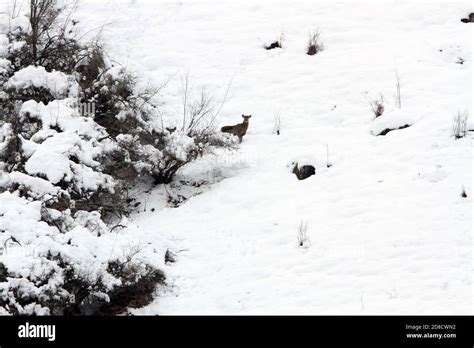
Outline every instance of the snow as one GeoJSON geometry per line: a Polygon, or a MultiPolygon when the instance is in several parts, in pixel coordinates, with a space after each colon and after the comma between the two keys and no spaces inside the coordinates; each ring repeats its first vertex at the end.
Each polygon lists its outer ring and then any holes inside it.
{"type": "Polygon", "coordinates": [[[26,117],[40,120],[42,128],[31,137],[31,141],[22,139],[22,147],[25,154],[29,156],[24,169],[31,175],[46,177],[52,184],[56,184],[63,180],[67,182],[74,181],[78,190],[94,190],[99,187],[112,188],[108,176],[91,170],[100,164],[95,160],[103,151],[107,149],[107,145],[100,144],[96,139],[102,137],[104,133],[103,129],[86,117],[81,117],[73,99],[64,99],[62,100],[54,100],[47,105],[30,100],[22,104],[20,111],[20,117],[26,117]],[[80,165],[71,161],[72,155],[80,161],[80,165]],[[59,133],[52,128],[58,128],[61,132],[59,133]]]}
{"type": "Polygon", "coordinates": [[[93,171],[90,167],[95,167],[100,164],[93,159],[100,154],[100,147],[83,140],[76,132],[62,132],[48,138],[40,144],[25,164],[25,169],[29,174],[46,176],[51,183],[56,184],[63,180],[68,183],[73,179],[79,190],[94,190],[98,187],[102,186],[107,187],[107,176],[101,173],[93,171]],[[77,164],[70,160],[70,156],[76,156],[81,162],[81,164],[77,164]]]}
{"type": "MultiPolygon", "coordinates": [[[[188,69],[195,85],[206,85],[219,96],[233,75],[232,98],[222,109],[221,125],[235,124],[242,113],[254,116],[238,153],[225,153],[203,159],[181,172],[182,179],[221,177],[220,181],[176,209],[167,208],[160,187],[147,202],[158,210],[135,217],[132,231],[168,238],[177,256],[177,263],[165,267],[175,290],[158,294],[155,302],[135,314],[472,314],[472,283],[471,138],[454,141],[450,134],[453,116],[459,108],[471,110],[472,30],[458,20],[472,9],[464,2],[385,1],[381,2],[236,2],[181,2],[115,1],[83,4],[82,21],[93,27],[106,20],[116,23],[103,31],[114,59],[122,60],[156,83],[188,69]],[[299,159],[317,166],[317,175],[299,182],[286,166],[299,159]],[[377,95],[381,92],[388,103],[385,115],[376,121],[363,96],[367,92],[377,95]],[[312,58],[304,53],[309,30],[319,26],[325,50],[312,58]],[[304,249],[297,247],[297,230],[301,221],[307,221],[311,247],[304,249]],[[413,126],[378,138],[370,133],[384,127],[402,126],[406,123],[413,126]],[[261,47],[284,32],[284,49],[266,51],[261,47]],[[400,76],[403,110],[395,111],[396,69],[400,76]],[[281,136],[272,135],[275,113],[282,114],[281,136]],[[331,168],[325,167],[328,144],[331,168]],[[460,197],[463,184],[468,194],[467,200],[460,197]],[[455,64],[459,55],[466,59],[464,64],[455,64]],[[89,17],[93,11],[101,16],[89,17]]],[[[165,118],[171,126],[180,108],[179,79],[174,79],[167,88],[165,118]]]]}

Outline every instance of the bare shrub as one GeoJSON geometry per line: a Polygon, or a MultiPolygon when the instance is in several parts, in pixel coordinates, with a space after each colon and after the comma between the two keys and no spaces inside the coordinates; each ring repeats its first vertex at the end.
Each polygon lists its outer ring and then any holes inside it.
{"type": "Polygon", "coordinates": [[[159,94],[165,84],[157,87],[149,86],[144,88],[139,87],[140,81],[137,76],[123,68],[113,73],[105,71],[93,85],[87,97],[96,101],[97,105],[95,119],[97,123],[105,128],[113,141],[117,142],[118,148],[106,162],[105,166],[105,172],[111,175],[123,174],[124,178],[130,181],[141,175],[148,175],[152,176],[156,184],[167,184],[171,182],[178,171],[184,166],[208,152],[212,152],[214,148],[233,146],[233,140],[217,131],[215,126],[217,118],[223,106],[229,97],[230,83],[222,101],[218,104],[204,87],[195,98],[188,74],[182,80],[182,96],[183,106],[181,126],[172,128],[164,126],[162,122],[155,122],[161,120],[159,94]],[[118,113],[122,117],[115,117],[118,113]]]}
{"type": "Polygon", "coordinates": [[[20,14],[22,6],[21,0],[14,0],[12,1],[11,1],[9,10],[8,11],[8,16],[10,20],[13,19],[17,18],[20,14]]]}
{"type": "Polygon", "coordinates": [[[165,264],[167,264],[168,265],[176,262],[177,255],[173,252],[168,249],[167,250],[165,254],[165,264]]]}
{"type": "MultiPolygon", "coordinates": [[[[7,278],[8,282],[0,282],[0,309],[12,314],[45,313],[50,314],[119,314],[128,307],[141,306],[151,301],[156,285],[164,282],[163,272],[132,257],[107,261],[98,260],[84,251],[83,258],[75,259],[75,247],[54,236],[67,234],[76,227],[93,238],[110,232],[105,227],[127,215],[138,205],[127,194],[141,176],[159,173],[170,155],[178,157],[182,154],[181,138],[174,138],[157,126],[160,104],[156,97],[161,86],[142,87],[136,75],[119,67],[107,66],[102,48],[97,44],[83,44],[70,35],[76,23],[71,16],[76,2],[66,2],[68,7],[61,6],[54,0],[30,0],[29,14],[30,28],[23,30],[14,29],[8,34],[10,51],[1,57],[9,63],[0,79],[0,174],[8,173],[9,180],[1,183],[0,195],[17,200],[25,210],[32,209],[41,218],[41,227],[51,238],[50,243],[38,257],[30,259],[31,265],[45,270],[44,274],[19,272],[7,262],[0,267],[0,278],[7,278]],[[24,69],[40,71],[47,76],[52,73],[65,75],[79,90],[67,99],[54,94],[54,86],[46,81],[41,90],[18,87],[5,89],[5,85],[24,69]],[[38,163],[52,155],[68,174],[53,180],[48,174],[48,167],[40,165],[38,171],[32,172],[25,169],[26,165],[36,154],[38,163]],[[95,115],[80,115],[74,107],[86,100],[90,100],[97,106],[95,115]],[[70,148],[55,157],[54,141],[59,141],[70,148]],[[85,272],[84,264],[98,266],[91,275],[85,272]],[[38,111],[24,111],[25,102],[37,107],[38,111]],[[26,152],[24,142],[34,146],[32,151],[26,152]],[[49,118],[55,109],[58,114],[49,118]]],[[[15,225],[2,226],[1,243],[15,236],[21,245],[35,245],[27,232],[18,236],[15,225]]],[[[194,142],[186,151],[204,151],[206,147],[194,142]]],[[[98,237],[95,241],[99,246],[104,241],[98,237]]],[[[86,245],[79,243],[76,247],[86,249],[86,245]]],[[[30,232],[36,234],[35,226],[30,232]]],[[[15,208],[8,213],[17,213],[15,208]]]]}
{"type": "Polygon", "coordinates": [[[276,135],[280,135],[281,133],[281,115],[280,113],[276,113],[274,117],[274,124],[273,131],[272,133],[276,135]]]}
{"type": "Polygon", "coordinates": [[[106,66],[105,61],[104,52],[99,42],[94,42],[88,45],[90,46],[85,48],[80,52],[80,56],[75,64],[75,71],[80,74],[81,77],[79,81],[79,84],[86,97],[89,94],[94,84],[102,72],[106,71],[106,66]]]}
{"type": "Polygon", "coordinates": [[[456,139],[460,139],[465,137],[467,133],[467,126],[468,112],[466,111],[462,112],[458,111],[456,115],[454,116],[452,128],[452,136],[456,139]]]}
{"type": "Polygon", "coordinates": [[[371,108],[373,113],[376,118],[382,116],[385,110],[385,102],[384,98],[382,94],[380,94],[379,98],[374,100],[367,100],[367,101],[371,108]]]}
{"type": "Polygon", "coordinates": [[[309,33],[309,38],[307,48],[307,54],[311,56],[316,54],[325,49],[320,39],[320,32],[319,28],[316,28],[316,29],[309,33]]]}
{"type": "Polygon", "coordinates": [[[212,183],[216,183],[220,181],[224,178],[224,171],[222,165],[217,159],[218,158],[213,156],[213,160],[211,161],[210,162],[210,167],[208,172],[207,173],[207,182],[212,183]]]}
{"type": "Polygon", "coordinates": [[[4,168],[7,173],[10,173],[15,170],[22,170],[24,165],[21,135],[27,132],[27,126],[22,122],[18,116],[18,110],[15,105],[11,100],[5,100],[0,103],[0,111],[2,114],[2,118],[0,121],[0,129],[6,129],[6,135],[3,141],[3,151],[0,152],[0,161],[6,164],[4,168]]]}

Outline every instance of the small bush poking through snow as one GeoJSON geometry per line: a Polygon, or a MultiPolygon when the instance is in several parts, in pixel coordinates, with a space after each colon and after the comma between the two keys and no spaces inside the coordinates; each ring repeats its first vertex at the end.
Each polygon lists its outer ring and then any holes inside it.
{"type": "Polygon", "coordinates": [[[280,113],[276,113],[278,114],[275,114],[274,121],[273,134],[278,135],[282,134],[281,133],[281,117],[280,113]]]}
{"type": "Polygon", "coordinates": [[[81,44],[73,36],[75,23],[55,0],[31,0],[25,20],[29,25],[18,27],[12,25],[8,37],[8,48],[0,59],[0,231],[0,246],[23,253],[34,249],[32,256],[20,261],[12,255],[2,258],[0,269],[0,313],[22,314],[119,314],[129,307],[142,306],[150,302],[157,285],[165,282],[163,273],[146,261],[154,258],[155,251],[140,249],[126,257],[116,256],[115,244],[125,248],[126,234],[112,233],[127,215],[137,206],[128,193],[137,183],[170,183],[180,168],[217,147],[232,147],[236,141],[215,130],[214,123],[222,105],[214,105],[211,97],[203,91],[196,102],[187,96],[182,128],[167,131],[161,121],[158,98],[162,87],[144,87],[135,74],[122,67],[110,65],[98,43],[81,44]],[[94,103],[94,113],[81,113],[81,105],[87,102],[94,103]]]}
{"type": "Polygon", "coordinates": [[[462,190],[461,195],[462,198],[467,198],[468,196],[464,187],[465,186],[462,186],[462,190]]]}
{"type": "Polygon", "coordinates": [[[297,236],[298,246],[302,248],[306,248],[310,247],[310,240],[307,234],[308,226],[308,222],[302,220],[299,225],[298,227],[297,236]]]}
{"type": "Polygon", "coordinates": [[[268,45],[264,45],[264,48],[267,50],[271,50],[276,48],[280,48],[284,47],[282,45],[284,38],[284,34],[282,33],[275,41],[268,45]]]}
{"type": "Polygon", "coordinates": [[[311,56],[316,54],[324,50],[324,47],[320,39],[320,32],[319,28],[314,29],[311,33],[310,31],[309,37],[306,54],[311,56]]]}
{"type": "Polygon", "coordinates": [[[381,96],[377,99],[373,100],[372,101],[368,100],[368,103],[370,106],[374,115],[376,118],[382,116],[385,110],[385,101],[382,94],[379,95],[381,96]]]}
{"type": "Polygon", "coordinates": [[[467,128],[468,112],[466,111],[464,112],[458,111],[456,115],[454,116],[452,128],[452,134],[455,139],[460,139],[465,137],[467,133],[467,128]]]}

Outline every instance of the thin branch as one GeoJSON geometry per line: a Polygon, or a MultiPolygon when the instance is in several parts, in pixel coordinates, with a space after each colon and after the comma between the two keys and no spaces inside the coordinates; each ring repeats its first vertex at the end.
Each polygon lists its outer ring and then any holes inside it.
{"type": "Polygon", "coordinates": [[[403,108],[402,107],[401,96],[401,88],[400,79],[397,66],[395,66],[396,78],[397,79],[396,86],[397,91],[396,100],[396,104],[399,109],[403,108]]]}

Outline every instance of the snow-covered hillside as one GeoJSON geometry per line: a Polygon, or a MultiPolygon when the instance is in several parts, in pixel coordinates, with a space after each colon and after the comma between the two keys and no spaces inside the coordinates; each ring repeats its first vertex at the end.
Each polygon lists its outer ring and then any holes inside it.
{"type": "MultiPolygon", "coordinates": [[[[173,291],[160,294],[155,303],[134,313],[149,314],[430,314],[464,314],[472,312],[472,284],[471,137],[455,141],[451,136],[453,116],[459,109],[472,109],[472,26],[459,22],[471,9],[466,1],[434,2],[392,1],[376,2],[209,2],[106,1],[82,6],[82,16],[91,26],[110,21],[103,34],[115,57],[135,67],[156,83],[173,74],[182,74],[189,69],[194,82],[222,90],[233,76],[233,98],[223,108],[222,125],[238,123],[242,114],[253,114],[248,134],[237,154],[204,159],[201,165],[183,171],[182,176],[222,174],[224,179],[177,209],[165,208],[137,217],[132,227],[157,238],[159,244],[166,238],[170,249],[178,253],[177,262],[165,269],[172,277],[173,291]],[[374,117],[365,99],[380,94],[388,101],[386,117],[413,119],[413,126],[378,138],[370,133],[374,117]],[[299,182],[286,166],[301,158],[313,160],[317,175],[299,182]],[[319,26],[325,50],[313,57],[305,54],[308,33],[319,26]],[[298,248],[297,233],[300,221],[308,221],[309,248],[298,248]],[[402,110],[395,112],[396,71],[400,75],[402,110]],[[267,51],[261,47],[274,41],[283,32],[283,48],[267,51]],[[281,136],[272,135],[276,113],[281,114],[281,136]],[[326,144],[329,148],[331,167],[326,169],[326,144]],[[464,185],[469,198],[460,197],[464,185]],[[461,57],[465,64],[456,64],[461,57]]],[[[167,112],[179,112],[179,99],[168,99],[167,112]]],[[[178,84],[168,86],[177,95],[178,84]]]]}
{"type": "Polygon", "coordinates": [[[237,151],[223,151],[207,156],[181,169],[175,185],[161,186],[140,198],[147,210],[133,216],[127,229],[117,232],[162,253],[169,249],[176,261],[158,265],[166,274],[169,287],[159,289],[153,304],[130,312],[137,314],[473,314],[472,255],[472,132],[458,140],[452,136],[454,114],[468,110],[472,128],[472,53],[474,24],[459,21],[474,9],[467,1],[299,1],[295,2],[207,1],[83,0],[79,7],[79,22],[95,36],[99,27],[110,58],[137,71],[144,79],[158,85],[170,79],[164,91],[164,122],[172,128],[182,112],[180,87],[186,73],[194,87],[206,86],[219,102],[230,84],[231,99],[223,106],[219,120],[221,126],[242,122],[241,114],[251,115],[249,130],[237,151]],[[306,55],[308,34],[319,27],[324,50],[313,56],[306,55]],[[294,163],[314,165],[317,174],[301,182],[291,171],[294,163]],[[368,102],[384,95],[385,113],[376,120],[368,102]],[[177,208],[166,204],[166,191],[189,198],[177,208]],[[262,47],[283,35],[283,49],[266,50],[262,47]],[[308,240],[301,247],[298,243],[298,229],[306,224],[308,240]],[[400,82],[401,108],[396,106],[397,74],[400,82]],[[179,182],[205,182],[201,187],[179,186],[179,182]],[[280,135],[274,133],[277,114],[281,120],[280,135]],[[384,136],[376,136],[388,128],[395,129],[384,136]]]}

